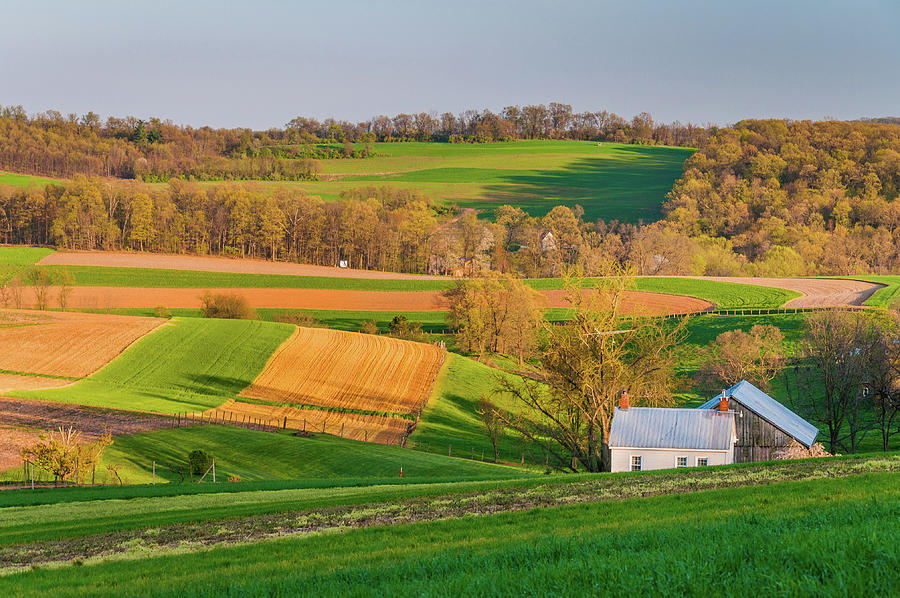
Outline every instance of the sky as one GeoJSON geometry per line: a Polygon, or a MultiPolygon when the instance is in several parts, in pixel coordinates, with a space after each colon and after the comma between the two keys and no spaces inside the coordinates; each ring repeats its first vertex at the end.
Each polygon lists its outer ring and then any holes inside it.
{"type": "Polygon", "coordinates": [[[814,1],[644,0],[546,1],[542,0],[294,1],[80,1],[0,0],[0,105],[22,105],[30,114],[50,109],[68,113],[162,118],[193,126],[279,128],[297,115],[355,121],[403,112],[459,112],[471,108],[498,111],[505,106],[556,101],[571,104],[576,111],[604,109],[628,118],[646,110],[658,121],[728,124],[744,118],[775,117],[810,119],[900,115],[900,3],[895,0],[814,1]]]}

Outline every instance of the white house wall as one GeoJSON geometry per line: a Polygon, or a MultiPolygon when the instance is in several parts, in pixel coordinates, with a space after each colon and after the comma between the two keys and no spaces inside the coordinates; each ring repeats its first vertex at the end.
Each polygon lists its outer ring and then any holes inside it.
{"type": "Polygon", "coordinates": [[[631,471],[632,456],[642,456],[642,471],[675,468],[677,463],[677,457],[688,457],[688,467],[693,467],[697,465],[697,459],[707,457],[709,466],[733,463],[733,450],[719,451],[712,451],[689,449],[629,448],[611,448],[611,472],[631,471]]]}

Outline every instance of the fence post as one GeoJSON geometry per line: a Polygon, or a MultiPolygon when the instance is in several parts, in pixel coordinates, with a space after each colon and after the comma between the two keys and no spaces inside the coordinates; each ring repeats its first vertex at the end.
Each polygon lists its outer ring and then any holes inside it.
{"type": "Polygon", "coordinates": [[[213,483],[217,482],[216,481],[216,478],[215,461],[213,457],[212,463],[212,467],[213,483]]]}
{"type": "Polygon", "coordinates": [[[452,445],[448,445],[448,456],[452,456],[452,445]]]}
{"type": "Polygon", "coordinates": [[[152,482],[154,486],[155,484],[155,472],[156,466],[155,459],[152,463],[152,482]]]}
{"type": "Polygon", "coordinates": [[[364,436],[365,440],[363,441],[367,442],[367,430],[368,429],[364,430],[364,436]]]}
{"type": "Polygon", "coordinates": [[[33,490],[35,489],[34,478],[34,467],[32,462],[29,462],[30,473],[31,483],[31,489],[33,490]]]}
{"type": "Polygon", "coordinates": [[[304,417],[303,424],[303,431],[305,434],[306,430],[306,420],[304,417]]]}
{"type": "Polygon", "coordinates": [[[283,424],[283,428],[281,429],[286,429],[287,419],[286,415],[284,418],[283,424]]]}
{"type": "Polygon", "coordinates": [[[342,440],[343,436],[344,428],[344,424],[342,421],[341,426],[340,433],[340,437],[342,440]]]}

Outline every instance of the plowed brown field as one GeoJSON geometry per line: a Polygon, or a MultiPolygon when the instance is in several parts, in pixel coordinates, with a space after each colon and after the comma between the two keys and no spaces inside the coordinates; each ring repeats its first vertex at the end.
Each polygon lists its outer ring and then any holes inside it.
{"type": "Polygon", "coordinates": [[[263,371],[240,395],[264,400],[393,413],[414,413],[419,411],[427,397],[444,357],[442,350],[433,345],[359,333],[301,327],[273,354],[263,371]]]}
{"type": "Polygon", "coordinates": [[[22,465],[20,450],[37,440],[41,432],[70,427],[80,432],[82,441],[92,441],[108,430],[113,435],[131,434],[170,427],[172,423],[171,418],[141,413],[85,407],[75,405],[23,399],[0,398],[0,471],[22,465]]]}
{"type": "Polygon", "coordinates": [[[164,319],[67,312],[39,312],[15,310],[0,311],[0,370],[79,378],[89,375],[105,365],[135,341],[164,323],[164,319]]]}
{"type": "MultiPolygon", "coordinates": [[[[366,311],[445,311],[449,308],[446,298],[438,291],[369,291],[347,290],[242,288],[238,289],[209,289],[213,292],[234,294],[244,297],[254,308],[279,308],[366,311]]],[[[74,287],[68,305],[78,308],[149,308],[160,306],[171,308],[200,308],[200,297],[204,290],[176,288],[87,287],[74,287]]],[[[713,307],[709,302],[691,297],[627,290],[623,307],[626,312],[644,315],[659,315],[705,311],[713,307]]],[[[547,307],[569,308],[563,290],[541,291],[547,307]]]]}
{"type": "Polygon", "coordinates": [[[216,419],[223,419],[226,423],[231,422],[242,425],[259,421],[267,425],[307,431],[314,433],[324,433],[349,439],[387,444],[399,444],[412,422],[401,418],[361,414],[332,412],[313,409],[301,409],[289,407],[246,403],[239,401],[230,401],[206,413],[216,419]]]}

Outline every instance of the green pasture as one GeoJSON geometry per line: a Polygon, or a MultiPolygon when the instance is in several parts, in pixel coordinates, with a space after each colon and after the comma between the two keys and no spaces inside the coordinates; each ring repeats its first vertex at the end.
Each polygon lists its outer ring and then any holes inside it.
{"type": "MultiPolygon", "coordinates": [[[[486,458],[493,458],[492,446],[476,411],[479,398],[484,396],[490,399],[500,408],[515,411],[517,406],[496,395],[497,377],[512,375],[457,354],[448,353],[447,359],[436,381],[431,397],[426,404],[415,430],[408,440],[415,449],[439,453],[481,458],[482,452],[486,458]]],[[[511,433],[505,432],[499,437],[500,461],[511,462],[520,462],[523,451],[526,452],[526,464],[535,465],[544,463],[544,454],[526,446],[511,433]]]]}
{"type": "MultiPolygon", "coordinates": [[[[778,596],[895,595],[900,592],[900,549],[894,539],[900,534],[900,490],[894,473],[871,473],[848,477],[794,481],[654,497],[653,476],[647,476],[649,498],[636,498],[397,525],[379,526],[198,550],[183,549],[175,555],[136,550],[128,559],[94,560],[81,565],[31,569],[0,578],[0,594],[20,596],[138,595],[147,596],[285,595],[419,595],[423,596],[490,595],[598,595],[735,596],[757,594],[778,596]]],[[[43,507],[36,507],[33,514],[16,510],[40,529],[47,524],[37,517],[43,507]]],[[[148,527],[160,518],[155,508],[143,516],[131,514],[128,525],[146,516],[148,527]]],[[[69,514],[72,525],[95,526],[93,517],[72,518],[79,508],[69,514]]],[[[246,501],[231,496],[239,511],[246,501]]],[[[72,532],[58,524],[64,537],[72,532]]]]}
{"type": "Polygon", "coordinates": [[[401,466],[405,477],[414,480],[463,479],[479,477],[505,479],[527,475],[518,469],[406,450],[391,446],[347,440],[324,434],[317,434],[310,438],[292,436],[290,432],[277,433],[256,431],[226,426],[201,426],[197,427],[168,429],[119,437],[105,453],[102,464],[120,466],[119,474],[127,484],[144,484],[152,481],[152,461],[157,461],[157,481],[178,482],[182,479],[167,466],[184,462],[189,452],[196,449],[206,450],[216,457],[217,480],[223,481],[233,474],[242,480],[274,480],[327,479],[337,481],[344,479],[386,479],[398,476],[401,466]]]}
{"type": "Polygon", "coordinates": [[[860,275],[862,276],[844,277],[860,280],[868,281],[887,285],[879,289],[863,303],[865,305],[875,307],[895,308],[900,300],[900,276],[892,275],[860,275]]]}
{"type": "Polygon", "coordinates": [[[25,187],[42,186],[48,184],[60,183],[58,180],[35,176],[0,171],[0,185],[8,185],[16,187],[25,187]]]}
{"type": "Polygon", "coordinates": [[[167,413],[203,410],[214,407],[239,393],[259,374],[272,353],[295,329],[293,325],[255,321],[175,318],[141,339],[103,369],[71,386],[59,389],[11,393],[18,396],[93,406],[167,413]]]}
{"type": "Polygon", "coordinates": [[[37,247],[5,246],[0,247],[0,285],[5,284],[23,270],[39,261],[55,251],[49,248],[37,247]]]}
{"type": "Polygon", "coordinates": [[[328,200],[338,200],[342,191],[358,187],[387,185],[421,191],[438,202],[474,208],[488,214],[497,207],[506,204],[518,206],[535,216],[541,216],[557,205],[583,206],[586,218],[634,222],[659,220],[665,196],[682,173],[682,164],[695,150],[685,148],[607,143],[537,140],[484,144],[412,143],[376,143],[374,149],[380,156],[374,158],[321,160],[322,174],[319,181],[281,182],[258,182],[265,189],[299,188],[328,200]]]}

